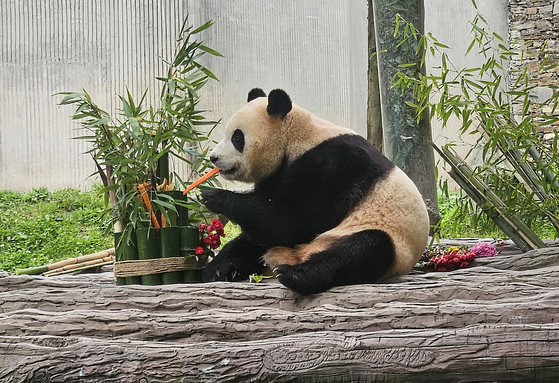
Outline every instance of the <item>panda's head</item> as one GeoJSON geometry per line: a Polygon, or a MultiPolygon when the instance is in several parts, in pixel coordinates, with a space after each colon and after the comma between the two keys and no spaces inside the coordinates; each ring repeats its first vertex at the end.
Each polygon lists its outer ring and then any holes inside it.
{"type": "Polygon", "coordinates": [[[292,109],[292,103],[290,97],[282,90],[278,89],[271,91],[268,97],[261,89],[255,88],[248,93],[248,104],[236,112],[226,125],[224,139],[210,152],[210,159],[221,171],[221,175],[227,179],[240,181],[257,183],[270,175],[280,166],[286,152],[286,135],[283,125],[292,109]]]}

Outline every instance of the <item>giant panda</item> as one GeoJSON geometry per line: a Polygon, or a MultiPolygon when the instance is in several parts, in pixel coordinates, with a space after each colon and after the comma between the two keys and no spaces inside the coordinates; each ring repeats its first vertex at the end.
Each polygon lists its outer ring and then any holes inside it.
{"type": "Polygon", "coordinates": [[[254,187],[251,192],[242,193],[219,189],[209,189],[202,192],[202,199],[209,210],[227,217],[240,225],[242,233],[225,246],[203,271],[203,281],[233,280],[246,279],[251,273],[260,273],[264,266],[269,266],[282,284],[301,294],[320,293],[334,286],[377,282],[391,276],[409,273],[422,255],[428,242],[429,224],[427,209],[417,188],[409,178],[366,140],[351,130],[331,123],[294,104],[286,92],[280,89],[272,90],[268,96],[260,88],[249,91],[248,103],[234,114],[225,126],[225,138],[210,152],[210,159],[226,179],[253,183],[254,187]]]}

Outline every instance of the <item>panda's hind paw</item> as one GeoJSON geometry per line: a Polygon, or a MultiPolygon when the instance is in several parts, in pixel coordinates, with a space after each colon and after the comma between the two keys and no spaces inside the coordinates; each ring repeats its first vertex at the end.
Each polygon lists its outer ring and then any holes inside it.
{"type": "Polygon", "coordinates": [[[303,265],[299,264],[295,265],[282,264],[275,267],[273,271],[280,283],[289,288],[301,294],[313,294],[322,292],[326,290],[330,287],[328,283],[324,283],[319,276],[312,273],[308,273],[308,270],[303,265]]]}

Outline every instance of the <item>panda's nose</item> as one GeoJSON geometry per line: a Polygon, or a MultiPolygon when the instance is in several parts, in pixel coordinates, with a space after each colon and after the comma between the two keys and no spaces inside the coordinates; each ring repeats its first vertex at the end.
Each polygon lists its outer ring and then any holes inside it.
{"type": "Polygon", "coordinates": [[[210,161],[215,164],[216,164],[219,159],[219,157],[215,155],[210,155],[210,161]]]}

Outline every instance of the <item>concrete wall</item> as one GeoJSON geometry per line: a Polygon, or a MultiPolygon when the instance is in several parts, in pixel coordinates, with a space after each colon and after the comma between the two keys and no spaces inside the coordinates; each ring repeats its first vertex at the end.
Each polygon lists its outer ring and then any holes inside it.
{"type": "MultiPolygon", "coordinates": [[[[443,44],[448,45],[451,49],[447,51],[450,60],[458,69],[479,67],[485,61],[482,56],[475,54],[474,49],[466,57],[466,51],[472,40],[470,23],[477,14],[471,0],[459,0],[445,1],[425,0],[425,31],[430,32],[443,44]]],[[[439,121],[432,121],[432,134],[434,142],[440,145],[452,142],[458,145],[454,148],[463,156],[470,150],[470,145],[478,138],[474,136],[459,136],[460,122],[456,119],[451,119],[447,127],[443,128],[439,121]]],[[[492,31],[507,39],[508,34],[507,11],[507,0],[487,0],[476,2],[480,13],[488,22],[492,31]]],[[[428,71],[437,73],[436,67],[441,65],[440,59],[434,60],[428,54],[427,63],[428,71]]],[[[477,152],[472,155],[471,159],[478,164],[481,160],[481,153],[477,152]]],[[[446,172],[439,171],[439,176],[446,177],[446,172]]],[[[441,171],[442,166],[438,166],[441,171]]]]}
{"type": "MultiPolygon", "coordinates": [[[[158,56],[171,59],[175,38],[187,13],[195,26],[212,19],[216,24],[204,36],[208,44],[223,54],[225,58],[212,58],[206,63],[221,81],[206,86],[202,95],[202,106],[213,111],[208,117],[227,120],[234,111],[244,104],[247,92],[256,85],[268,91],[277,87],[284,88],[296,103],[326,118],[364,134],[366,130],[367,0],[334,0],[312,1],[284,0],[235,0],[229,1],[187,0],[0,0],[0,189],[24,190],[44,186],[53,189],[69,187],[86,188],[93,181],[86,178],[95,171],[92,160],[82,153],[89,149],[84,142],[70,139],[82,133],[76,131],[77,124],[71,121],[72,107],[57,107],[60,98],[53,93],[86,89],[101,107],[114,114],[119,105],[116,94],[123,94],[127,88],[137,98],[149,87],[148,100],[155,104],[160,87],[154,77],[164,72],[164,66],[158,56]]],[[[218,128],[216,138],[221,138],[218,128]]]]}

